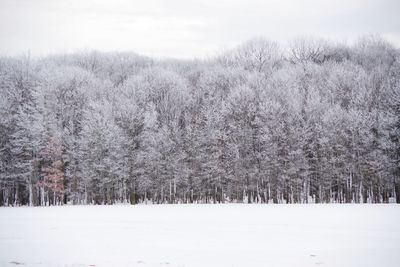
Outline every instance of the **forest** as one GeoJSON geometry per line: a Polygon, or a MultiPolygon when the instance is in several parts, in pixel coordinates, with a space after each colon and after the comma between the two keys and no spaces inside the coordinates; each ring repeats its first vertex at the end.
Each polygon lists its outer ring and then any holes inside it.
{"type": "Polygon", "coordinates": [[[232,49],[225,50],[203,59],[152,58],[129,52],[104,52],[89,50],[35,57],[28,55],[0,57],[0,206],[41,206],[74,204],[208,203],[400,203],[400,49],[378,35],[367,35],[350,44],[309,37],[295,38],[286,45],[262,38],[252,39],[232,49]]]}

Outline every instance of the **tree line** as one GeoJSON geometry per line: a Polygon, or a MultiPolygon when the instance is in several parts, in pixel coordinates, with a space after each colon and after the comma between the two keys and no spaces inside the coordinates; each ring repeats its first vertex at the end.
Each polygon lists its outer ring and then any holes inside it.
{"type": "Polygon", "coordinates": [[[131,53],[108,53],[89,51],[32,58],[28,55],[17,57],[0,57],[0,206],[34,205],[144,203],[215,203],[234,202],[257,203],[375,203],[400,202],[400,50],[379,36],[369,34],[351,45],[310,38],[296,38],[286,48],[268,39],[254,39],[207,59],[199,60],[155,59],[131,53]]]}

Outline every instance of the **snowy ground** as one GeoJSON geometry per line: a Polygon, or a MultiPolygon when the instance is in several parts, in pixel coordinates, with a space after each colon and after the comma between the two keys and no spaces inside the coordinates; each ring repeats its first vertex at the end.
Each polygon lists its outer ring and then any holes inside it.
{"type": "Polygon", "coordinates": [[[113,267],[124,266],[163,266],[167,267],[182,266],[209,267],[238,266],[242,267],[255,266],[288,266],[292,267],[305,266],[356,266],[365,267],[371,266],[400,267],[400,205],[261,205],[227,204],[221,205],[85,206],[0,208],[0,266],[109,266],[113,267]]]}

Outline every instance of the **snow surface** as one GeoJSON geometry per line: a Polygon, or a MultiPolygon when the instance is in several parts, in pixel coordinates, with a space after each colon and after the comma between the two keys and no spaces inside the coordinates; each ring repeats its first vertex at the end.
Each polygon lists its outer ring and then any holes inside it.
{"type": "Polygon", "coordinates": [[[344,205],[331,204],[311,205],[248,205],[244,204],[206,205],[191,205],[81,206],[0,208],[0,266],[142,266],[199,266],[203,267],[218,266],[288,266],[292,267],[301,266],[366,266],[400,266],[400,205],[344,205]]]}

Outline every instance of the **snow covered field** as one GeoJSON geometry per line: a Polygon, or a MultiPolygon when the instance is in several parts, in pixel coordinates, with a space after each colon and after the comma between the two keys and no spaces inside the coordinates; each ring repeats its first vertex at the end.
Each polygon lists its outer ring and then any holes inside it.
{"type": "Polygon", "coordinates": [[[262,205],[226,204],[224,205],[184,205],[84,206],[0,208],[0,266],[110,266],[114,267],[123,266],[194,266],[198,267],[223,266],[293,266],[358,266],[362,267],[375,266],[395,267],[400,266],[400,205],[262,205]]]}

